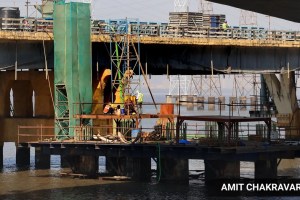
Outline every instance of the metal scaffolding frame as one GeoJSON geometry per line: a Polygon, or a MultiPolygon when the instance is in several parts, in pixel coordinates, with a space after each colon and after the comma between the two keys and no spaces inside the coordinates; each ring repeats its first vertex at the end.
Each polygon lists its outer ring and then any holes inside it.
{"type": "Polygon", "coordinates": [[[112,94],[111,98],[112,102],[119,103],[124,103],[126,96],[131,96],[135,94],[137,90],[140,90],[141,76],[141,67],[138,59],[140,52],[140,47],[139,38],[137,44],[134,44],[131,40],[132,37],[139,37],[139,30],[134,30],[134,34],[132,35],[131,24],[139,25],[139,21],[135,19],[126,19],[124,20],[110,20],[109,24],[111,31],[110,51],[111,65],[111,70],[112,74],[111,79],[111,88],[112,94]],[[115,91],[119,91],[119,97],[115,96],[115,91]],[[122,36],[120,37],[116,37],[116,32],[122,36]]]}

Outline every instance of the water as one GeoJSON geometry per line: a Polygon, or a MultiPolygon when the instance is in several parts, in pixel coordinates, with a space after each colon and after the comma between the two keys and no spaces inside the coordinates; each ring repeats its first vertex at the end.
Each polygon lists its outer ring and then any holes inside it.
{"type": "MultiPolygon", "coordinates": [[[[14,143],[5,143],[4,148],[4,166],[0,174],[0,199],[10,200],[21,199],[43,199],[56,200],[60,199],[69,200],[83,200],[87,199],[114,200],[158,200],[162,199],[171,200],[179,200],[186,199],[190,200],[197,199],[239,199],[243,200],[262,199],[270,199],[274,200],[285,199],[299,199],[299,197],[269,197],[249,196],[219,197],[208,193],[208,189],[204,182],[203,178],[191,179],[188,185],[159,183],[154,180],[149,183],[121,182],[115,181],[105,181],[98,179],[81,179],[69,177],[61,177],[59,173],[68,171],[68,169],[60,169],[60,156],[51,156],[51,168],[48,170],[34,170],[34,148],[31,148],[31,161],[29,169],[17,169],[15,155],[16,150],[14,143]]],[[[246,178],[254,178],[254,162],[241,162],[241,177],[246,178]]],[[[300,177],[300,172],[299,168],[292,169],[288,167],[278,172],[278,176],[289,176],[300,177]]],[[[204,164],[203,160],[189,160],[189,166],[190,170],[204,170],[204,164]]],[[[100,157],[99,162],[99,172],[105,172],[105,158],[100,157]]],[[[189,114],[199,114],[199,111],[187,112],[183,106],[182,112],[189,114]]],[[[202,114],[209,114],[211,113],[202,110],[202,114]]],[[[155,169],[155,162],[152,162],[152,168],[155,169]]],[[[165,101],[162,96],[160,102],[165,101]]],[[[152,108],[145,108],[151,110],[152,108]]]]}
{"type": "MultiPolygon", "coordinates": [[[[5,143],[4,148],[4,167],[0,174],[0,199],[10,200],[19,199],[44,199],[55,200],[59,199],[70,200],[100,199],[107,200],[109,199],[114,200],[152,200],[168,199],[172,200],[193,199],[252,199],[272,199],[276,200],[283,199],[295,199],[298,197],[262,197],[252,196],[222,197],[210,196],[204,182],[203,178],[194,179],[190,179],[189,184],[187,185],[176,184],[156,183],[155,179],[149,183],[122,182],[114,181],[105,181],[98,179],[83,179],[68,177],[61,177],[59,173],[68,171],[68,169],[60,169],[60,156],[51,156],[51,168],[48,170],[34,170],[34,148],[31,148],[31,163],[29,169],[17,169],[15,162],[15,143],[5,143]]],[[[241,177],[248,178],[253,178],[254,174],[253,169],[255,165],[251,162],[241,162],[241,177]]],[[[189,166],[190,170],[204,170],[204,160],[189,160],[189,166]]],[[[284,175],[288,174],[300,177],[300,169],[279,170],[279,175],[284,175]]],[[[105,172],[105,159],[100,156],[99,167],[99,172],[105,172]]],[[[155,168],[154,163],[152,168],[155,168]]]]}

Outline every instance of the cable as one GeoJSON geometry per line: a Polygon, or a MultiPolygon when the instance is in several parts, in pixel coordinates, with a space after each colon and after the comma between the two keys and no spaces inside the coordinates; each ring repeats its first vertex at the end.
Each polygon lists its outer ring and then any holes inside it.
{"type": "Polygon", "coordinates": [[[157,145],[158,154],[157,161],[157,178],[156,176],[157,183],[159,183],[161,179],[161,158],[160,145],[158,142],[157,145]]]}

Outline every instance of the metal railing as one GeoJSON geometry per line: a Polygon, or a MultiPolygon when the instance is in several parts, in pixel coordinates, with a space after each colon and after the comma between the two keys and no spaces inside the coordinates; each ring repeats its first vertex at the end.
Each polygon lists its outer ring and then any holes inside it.
{"type": "MultiPolygon", "coordinates": [[[[18,143],[35,142],[81,142],[110,143],[130,143],[135,140],[137,136],[136,134],[139,133],[139,140],[134,142],[140,143],[160,141],[175,141],[176,122],[172,123],[169,122],[155,125],[151,128],[136,128],[134,124],[131,121],[125,120],[120,123],[114,125],[112,124],[89,126],[91,125],[81,126],[69,127],[71,135],[55,135],[54,133],[55,127],[42,125],[36,126],[18,126],[18,143]],[[122,138],[119,137],[121,133],[122,138]]],[[[289,128],[288,130],[280,128],[272,129],[271,132],[271,137],[268,141],[268,131],[266,126],[262,124],[257,124],[241,123],[237,130],[231,130],[233,131],[230,136],[227,130],[219,130],[216,124],[198,123],[187,122],[180,127],[179,134],[179,139],[187,141],[190,143],[206,145],[232,145],[237,146],[241,145],[245,142],[272,142],[290,145],[300,144],[300,130],[298,129],[289,128]]]]}
{"type": "Polygon", "coordinates": [[[54,127],[52,126],[39,125],[35,126],[18,126],[18,143],[31,142],[50,141],[55,140],[54,127]]]}
{"type": "MultiPolygon", "coordinates": [[[[110,22],[106,23],[103,21],[91,21],[91,35],[122,35],[129,34],[142,36],[159,37],[180,38],[184,37],[191,38],[207,38],[230,39],[242,40],[283,41],[300,41],[300,31],[270,30],[262,28],[250,27],[233,27],[225,30],[221,28],[207,28],[192,26],[172,26],[165,23],[157,24],[159,23],[148,23],[144,22],[126,23],[110,22]]],[[[53,32],[53,20],[29,18],[1,18],[0,25],[1,30],[6,31],[15,31],[38,32],[53,32]]]]}

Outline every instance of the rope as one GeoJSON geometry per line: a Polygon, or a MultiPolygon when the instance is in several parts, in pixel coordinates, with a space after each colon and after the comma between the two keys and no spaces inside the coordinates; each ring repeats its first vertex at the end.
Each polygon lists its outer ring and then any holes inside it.
{"type": "Polygon", "coordinates": [[[157,160],[157,177],[156,177],[158,184],[160,182],[161,176],[161,156],[160,149],[160,145],[158,142],[157,144],[158,155],[157,160]]]}

